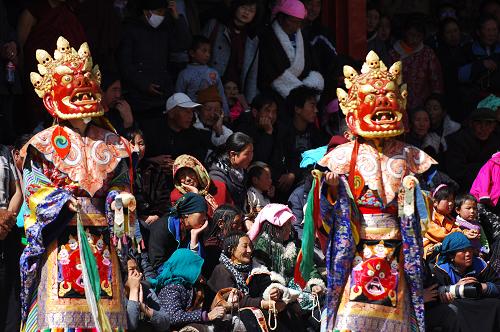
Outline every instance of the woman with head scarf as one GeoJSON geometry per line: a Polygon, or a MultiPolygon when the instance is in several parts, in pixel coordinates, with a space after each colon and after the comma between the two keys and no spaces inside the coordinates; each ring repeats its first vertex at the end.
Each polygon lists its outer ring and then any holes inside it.
{"type": "MultiPolygon", "coordinates": [[[[439,250],[438,262],[434,268],[433,273],[438,285],[443,287],[439,287],[433,303],[426,304],[426,328],[432,329],[438,327],[445,331],[500,331],[500,276],[494,268],[479,257],[474,257],[472,245],[469,239],[463,233],[455,232],[445,237],[439,250]]],[[[493,261],[493,265],[498,264],[493,261]]]]}
{"type": "Polygon", "coordinates": [[[207,323],[216,319],[222,318],[225,312],[223,307],[216,307],[209,312],[204,311],[196,306],[197,300],[194,286],[200,277],[203,260],[200,256],[187,249],[180,248],[176,250],[166,262],[162,266],[160,275],[155,279],[150,279],[151,284],[158,294],[159,301],[162,309],[166,311],[170,318],[170,324],[172,329],[179,329],[190,323],[207,323]]]}
{"type": "Polygon", "coordinates": [[[176,158],[173,165],[173,170],[174,188],[170,195],[172,206],[183,195],[189,192],[196,193],[203,196],[207,202],[208,206],[208,210],[207,214],[211,218],[214,212],[219,205],[228,204],[232,204],[232,201],[226,187],[225,183],[217,180],[210,179],[209,175],[202,163],[192,156],[184,154],[176,158]]]}
{"type": "Polygon", "coordinates": [[[319,296],[325,291],[325,284],[320,275],[314,267],[309,276],[308,281],[303,289],[294,282],[294,272],[299,250],[294,241],[294,235],[292,224],[296,220],[291,210],[285,205],[272,203],[265,206],[258,214],[252,227],[248,233],[249,237],[254,242],[254,261],[263,265],[264,269],[270,271],[272,283],[263,294],[266,299],[269,291],[276,287],[283,292],[283,298],[285,302],[292,303],[298,298],[300,306],[303,310],[303,314],[307,314],[311,315],[311,310],[314,310],[313,302],[313,293],[319,296]]]}
{"type": "Polygon", "coordinates": [[[188,248],[202,255],[202,246],[199,242],[200,233],[208,226],[207,215],[208,206],[204,197],[195,193],[189,192],[184,195],[177,201],[168,214],[161,218],[150,226],[149,248],[148,252],[150,261],[154,269],[158,269],[172,254],[177,248],[188,248]]]}
{"type": "MultiPolygon", "coordinates": [[[[212,291],[217,292],[224,288],[236,288],[242,295],[239,303],[241,307],[253,307],[265,309],[269,308],[270,299],[264,299],[262,294],[267,287],[272,283],[269,274],[255,274],[249,279],[253,268],[252,259],[254,248],[248,234],[238,231],[229,234],[224,240],[222,253],[220,254],[219,263],[215,268],[212,276],[207,283],[212,291]]],[[[271,295],[271,300],[277,300],[278,293],[275,290],[271,295]]]]}

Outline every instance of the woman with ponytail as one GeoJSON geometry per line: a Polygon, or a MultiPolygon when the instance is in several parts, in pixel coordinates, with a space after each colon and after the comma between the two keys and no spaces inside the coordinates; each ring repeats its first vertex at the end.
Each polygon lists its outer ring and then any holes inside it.
{"type": "Polygon", "coordinates": [[[247,135],[240,132],[236,132],[229,136],[225,144],[210,156],[209,160],[210,168],[209,174],[211,179],[225,183],[228,191],[234,203],[238,208],[243,209],[245,198],[246,170],[252,161],[253,157],[253,140],[247,135]]]}

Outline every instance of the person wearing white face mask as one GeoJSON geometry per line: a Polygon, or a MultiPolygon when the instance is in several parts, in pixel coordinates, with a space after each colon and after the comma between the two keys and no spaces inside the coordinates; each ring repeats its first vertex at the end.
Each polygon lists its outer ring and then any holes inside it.
{"type": "MultiPolygon", "coordinates": [[[[140,10],[135,17],[131,17],[124,22],[122,37],[118,53],[118,58],[123,90],[128,92],[124,96],[134,112],[134,117],[141,126],[146,136],[150,133],[154,133],[162,129],[157,126],[165,123],[163,113],[165,103],[167,99],[174,91],[173,71],[169,64],[170,53],[188,50],[191,43],[191,36],[186,21],[180,18],[176,5],[176,1],[156,0],[141,0],[140,5],[140,10]]],[[[147,136],[146,140],[153,139],[147,136]]]]}

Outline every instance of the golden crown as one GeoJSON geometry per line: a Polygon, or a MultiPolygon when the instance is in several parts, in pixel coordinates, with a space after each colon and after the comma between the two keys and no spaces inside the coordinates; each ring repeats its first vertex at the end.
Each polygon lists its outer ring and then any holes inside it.
{"type": "Polygon", "coordinates": [[[57,41],[57,48],[54,52],[54,58],[47,51],[39,49],[36,52],[36,58],[38,62],[38,72],[30,72],[30,79],[38,96],[42,99],[45,94],[49,93],[56,84],[53,75],[56,73],[61,75],[72,74],[75,72],[68,65],[69,63],[73,67],[77,67],[79,63],[84,63],[83,70],[91,73],[93,79],[100,85],[101,79],[101,74],[98,65],[93,66],[92,58],[90,52],[89,46],[86,42],[81,45],[78,51],[71,47],[69,43],[64,37],[60,36],[57,41]]]}
{"type": "MultiPolygon", "coordinates": [[[[370,51],[367,55],[365,62],[362,67],[360,75],[353,67],[347,65],[343,67],[344,80],[346,88],[349,89],[349,93],[340,88],[336,90],[340,106],[344,114],[351,112],[359,106],[360,102],[358,99],[358,91],[366,93],[376,92],[371,81],[378,79],[385,79],[391,81],[383,88],[394,92],[399,91],[401,96],[400,101],[401,108],[406,108],[407,84],[402,84],[402,65],[401,61],[396,61],[388,70],[384,62],[380,60],[378,55],[374,51],[370,51]]],[[[375,84],[380,84],[380,81],[376,81],[375,84]]],[[[383,86],[376,86],[377,89],[383,86]]]]}

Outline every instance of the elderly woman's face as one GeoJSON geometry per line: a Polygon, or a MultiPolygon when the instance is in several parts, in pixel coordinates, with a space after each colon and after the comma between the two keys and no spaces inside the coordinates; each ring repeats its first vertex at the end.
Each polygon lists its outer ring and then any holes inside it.
{"type": "Polygon", "coordinates": [[[253,248],[253,244],[248,236],[244,236],[239,239],[239,241],[238,245],[234,250],[232,256],[232,260],[238,263],[243,264],[250,264],[252,259],[253,248]]]}
{"type": "Polygon", "coordinates": [[[198,188],[199,185],[198,178],[195,171],[193,169],[185,167],[178,170],[176,174],[176,178],[180,183],[198,188]]]}
{"type": "Polygon", "coordinates": [[[463,270],[471,266],[472,265],[473,255],[473,248],[465,248],[467,249],[463,249],[456,252],[453,261],[454,265],[458,268],[463,270]]]}

